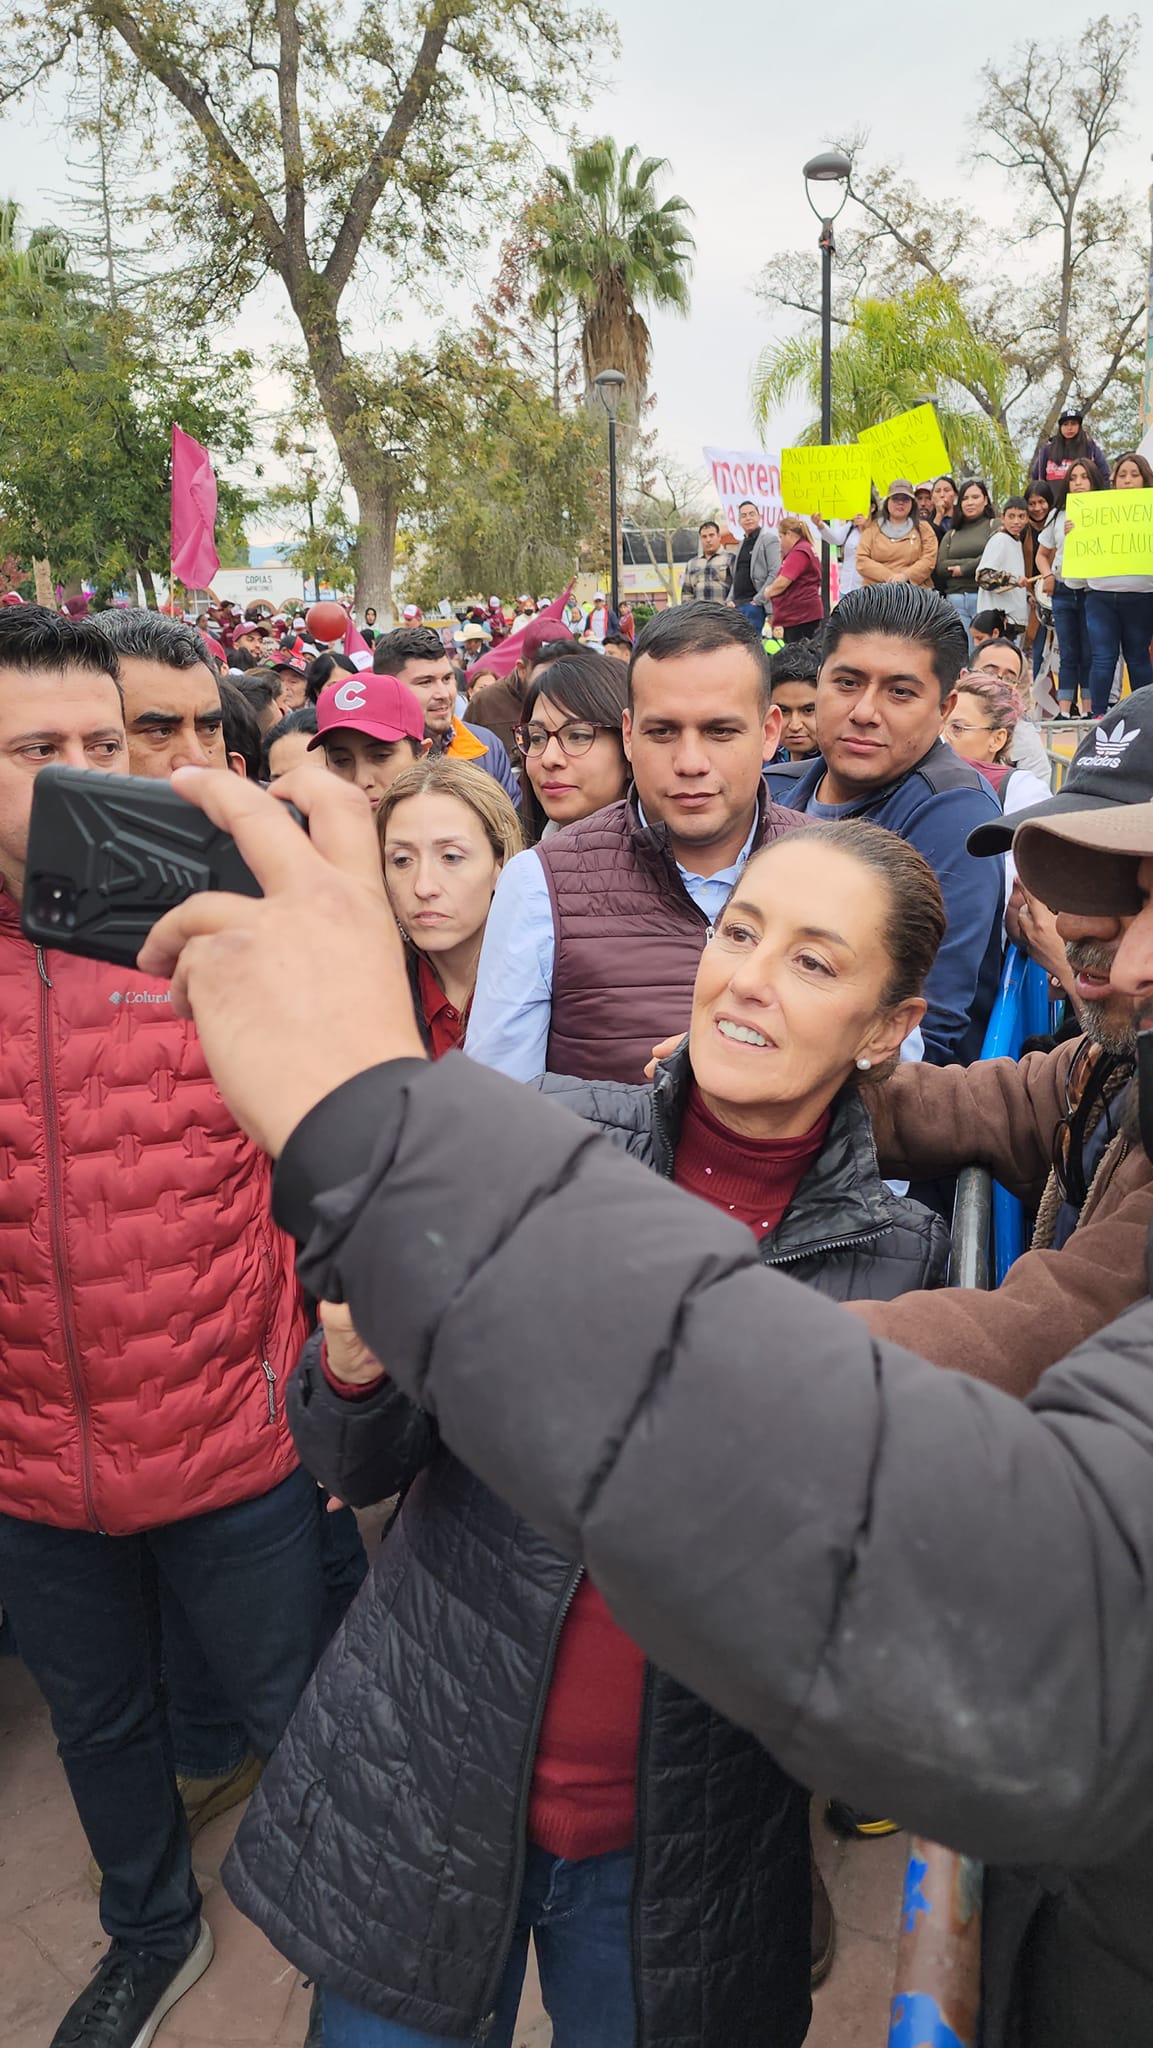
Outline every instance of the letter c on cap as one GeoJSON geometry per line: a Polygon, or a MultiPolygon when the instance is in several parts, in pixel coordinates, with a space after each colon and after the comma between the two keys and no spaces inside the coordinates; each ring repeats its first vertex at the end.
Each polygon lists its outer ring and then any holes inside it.
{"type": "Polygon", "coordinates": [[[364,683],[357,679],[350,679],[338,688],[333,699],[334,707],[341,711],[362,709],[366,701],[366,689],[364,683]]]}

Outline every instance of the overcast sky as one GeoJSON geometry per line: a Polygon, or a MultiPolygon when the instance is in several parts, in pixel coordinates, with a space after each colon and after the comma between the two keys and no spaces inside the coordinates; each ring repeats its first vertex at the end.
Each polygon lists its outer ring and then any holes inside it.
{"type": "MultiPolygon", "coordinates": [[[[688,320],[653,317],[655,424],[661,443],[685,463],[700,467],[702,443],[739,446],[752,443],[748,379],[757,352],[774,331],[768,311],[753,294],[752,282],[768,255],[779,249],[815,242],[817,227],[806,205],[800,165],[837,134],[868,128],[871,155],[885,154],[916,172],[931,195],[979,205],[992,225],[1010,220],[1014,206],[999,172],[972,159],[980,66],[1010,48],[1014,20],[1052,41],[1079,32],[1091,15],[1083,0],[1049,0],[1040,17],[1006,9],[1002,0],[973,0],[950,16],[918,15],[908,37],[855,0],[829,0],[806,9],[738,0],[715,12],[697,0],[616,0],[622,50],[609,88],[579,120],[583,133],[604,132],[671,160],[670,186],[693,204],[697,254],[688,320]]],[[[0,195],[18,198],[33,221],[60,215],[50,197],[69,181],[64,149],[51,130],[56,103],[50,95],[35,111],[0,120],[0,195]]],[[[1134,79],[1127,140],[1116,151],[1117,182],[1127,183],[1135,210],[1145,209],[1153,134],[1153,33],[1150,29],[1134,79]]],[[[279,300],[269,291],[245,322],[245,340],[259,345],[286,331],[279,300]]],[[[465,314],[473,294],[457,287],[445,293],[449,309],[465,314]]],[[[802,413],[780,419],[769,442],[788,440],[802,413]]],[[[266,385],[259,395],[270,406],[278,395],[266,385]]]]}

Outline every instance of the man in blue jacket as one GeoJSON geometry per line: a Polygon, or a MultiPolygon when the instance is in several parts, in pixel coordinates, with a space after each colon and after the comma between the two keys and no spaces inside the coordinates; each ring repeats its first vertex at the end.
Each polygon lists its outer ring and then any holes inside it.
{"type": "Polygon", "coordinates": [[[956,679],[967,662],[967,639],[957,613],[937,594],[908,582],[861,587],[844,598],[828,619],[816,698],[816,734],[820,754],[800,769],[765,771],[774,800],[816,819],[862,818],[891,829],[917,848],[934,869],[943,893],[948,921],[946,936],[925,990],[929,1005],[922,1027],[925,1060],[940,1065],[977,1058],[997,987],[1002,946],[1003,873],[1000,863],[977,860],[967,852],[966,837],[977,825],[1002,816],[991,786],[941,739],[941,728],[954,707],[956,679]]]}

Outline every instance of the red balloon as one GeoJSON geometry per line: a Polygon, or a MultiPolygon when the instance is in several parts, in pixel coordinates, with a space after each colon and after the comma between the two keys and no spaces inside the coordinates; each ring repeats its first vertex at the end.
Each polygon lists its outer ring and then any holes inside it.
{"type": "Polygon", "coordinates": [[[310,635],[318,641],[329,642],[344,638],[349,622],[349,616],[342,604],[332,601],[324,601],[312,604],[306,615],[306,628],[310,635]]]}

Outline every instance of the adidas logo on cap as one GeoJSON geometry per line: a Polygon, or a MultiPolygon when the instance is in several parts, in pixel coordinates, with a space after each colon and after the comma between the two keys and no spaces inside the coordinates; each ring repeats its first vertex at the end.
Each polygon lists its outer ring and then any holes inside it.
{"type": "Polygon", "coordinates": [[[1087,748],[1076,764],[1082,771],[1098,768],[1115,769],[1122,766],[1126,750],[1139,736],[1140,727],[1133,725],[1127,731],[1123,717],[1112,730],[1107,731],[1100,724],[1096,729],[1092,751],[1087,748]]]}

